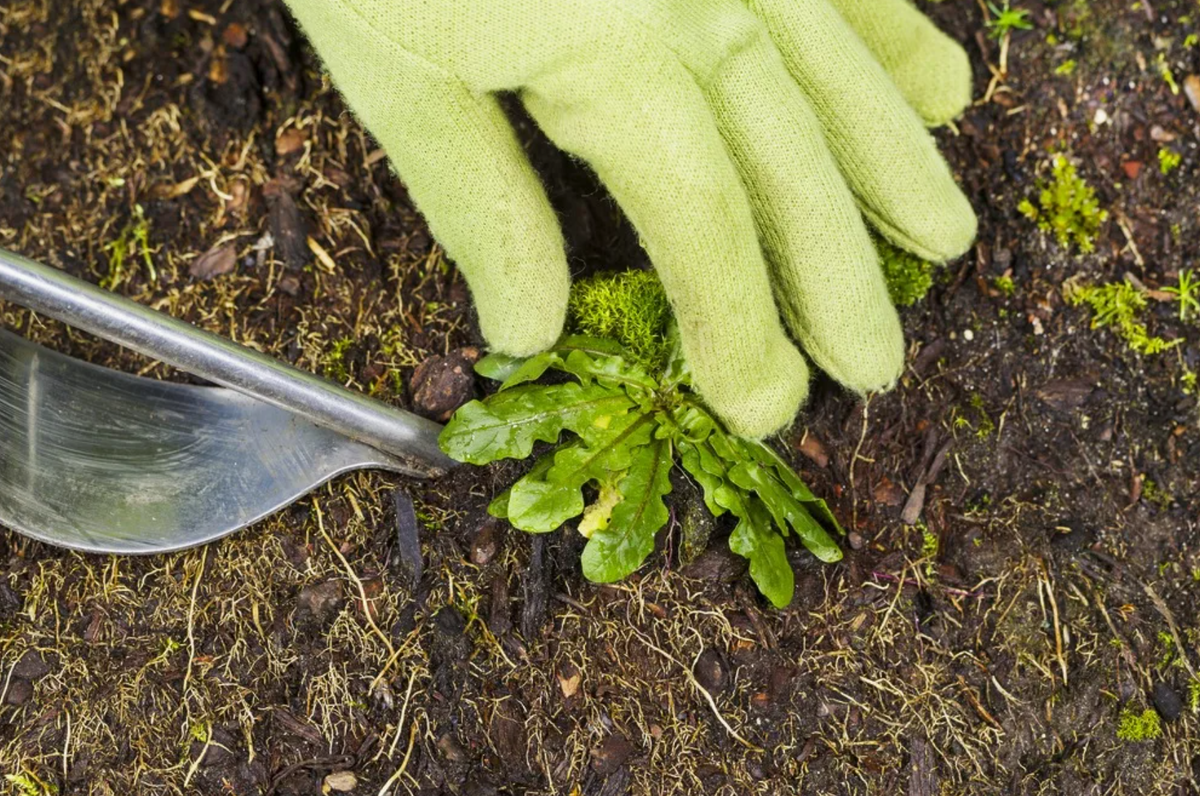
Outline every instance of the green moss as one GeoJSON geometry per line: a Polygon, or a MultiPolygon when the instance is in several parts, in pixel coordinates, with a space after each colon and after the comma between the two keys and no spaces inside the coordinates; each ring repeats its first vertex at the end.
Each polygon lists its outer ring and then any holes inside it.
{"type": "Polygon", "coordinates": [[[876,236],[875,244],[891,300],[896,306],[910,306],[924,297],[932,285],[934,268],[933,264],[911,253],[897,247],[880,237],[876,236]]]}
{"type": "Polygon", "coordinates": [[[1146,299],[1142,292],[1127,282],[1120,282],[1094,286],[1070,286],[1063,292],[1067,303],[1074,306],[1085,304],[1091,308],[1093,313],[1091,329],[1110,327],[1127,342],[1131,349],[1142,354],[1156,354],[1174,347],[1182,342],[1182,338],[1170,342],[1158,336],[1150,336],[1146,326],[1137,320],[1146,307],[1146,299]]]}
{"type": "Polygon", "coordinates": [[[1058,66],[1054,71],[1055,74],[1059,76],[1070,76],[1075,72],[1077,65],[1076,59],[1068,59],[1058,66]]]}
{"type": "Polygon", "coordinates": [[[665,365],[670,352],[666,342],[666,330],[671,317],[671,309],[665,293],[656,275],[647,271],[636,270],[614,273],[601,273],[573,284],[568,308],[569,326],[573,332],[617,340],[625,346],[636,361],[654,372],[660,371],[665,365]]]}
{"type": "Polygon", "coordinates": [[[1159,508],[1164,510],[1168,508],[1174,500],[1174,497],[1166,490],[1161,487],[1152,479],[1146,478],[1143,483],[1142,499],[1147,502],[1153,504],[1159,508]]]}
{"type": "Polygon", "coordinates": [[[1147,741],[1159,738],[1162,734],[1161,719],[1155,710],[1148,708],[1140,712],[1126,707],[1120,714],[1117,732],[1118,739],[1133,742],[1147,741]]]}
{"type": "Polygon", "coordinates": [[[1167,175],[1181,164],[1182,160],[1182,156],[1178,153],[1167,147],[1161,147],[1158,151],[1157,155],[1161,174],[1167,175]]]}
{"type": "Polygon", "coordinates": [[[1051,182],[1039,184],[1038,206],[1028,199],[1021,200],[1017,210],[1036,222],[1041,230],[1052,233],[1060,245],[1069,248],[1073,243],[1083,252],[1092,252],[1100,226],[1108,217],[1107,211],[1100,209],[1093,189],[1077,175],[1075,167],[1063,155],[1055,157],[1051,182]]]}
{"type": "Polygon", "coordinates": [[[353,338],[347,337],[334,341],[321,363],[324,376],[329,379],[342,384],[350,381],[351,375],[345,361],[346,353],[353,343],[353,338]]]}
{"type": "Polygon", "coordinates": [[[996,427],[994,422],[987,413],[982,396],[978,393],[972,393],[969,400],[970,406],[974,409],[977,414],[976,437],[982,440],[987,438],[994,432],[996,427]]]}
{"type": "Polygon", "coordinates": [[[13,788],[12,792],[21,796],[53,796],[59,792],[57,786],[52,783],[45,782],[30,772],[19,774],[5,774],[5,779],[13,788]]]}
{"type": "Polygon", "coordinates": [[[1012,297],[1015,293],[1015,283],[1011,276],[1006,275],[997,277],[993,281],[993,286],[1002,294],[1006,297],[1012,297]]]}

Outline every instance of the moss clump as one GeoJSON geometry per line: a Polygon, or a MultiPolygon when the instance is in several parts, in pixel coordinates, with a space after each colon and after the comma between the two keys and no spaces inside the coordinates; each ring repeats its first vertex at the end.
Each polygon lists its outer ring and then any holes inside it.
{"type": "Polygon", "coordinates": [[[653,372],[658,372],[665,366],[669,353],[666,338],[667,327],[671,317],[671,308],[660,282],[653,272],[638,270],[614,273],[603,273],[578,281],[573,285],[568,307],[569,327],[576,333],[614,339],[624,345],[634,359],[653,372]]]}
{"type": "Polygon", "coordinates": [[[1161,719],[1155,710],[1148,708],[1140,712],[1126,707],[1120,714],[1117,732],[1118,739],[1125,741],[1137,742],[1158,739],[1162,734],[1161,719]]]}
{"type": "Polygon", "coordinates": [[[1159,149],[1157,155],[1159,163],[1160,171],[1163,175],[1167,175],[1182,164],[1182,156],[1178,153],[1168,148],[1164,147],[1159,149]]]}
{"type": "Polygon", "coordinates": [[[323,373],[326,378],[339,383],[344,384],[350,381],[351,375],[345,360],[347,352],[354,342],[352,338],[346,337],[333,342],[329,351],[323,359],[322,364],[323,373]]]}
{"type": "Polygon", "coordinates": [[[1146,309],[1146,298],[1142,292],[1126,281],[1095,286],[1068,285],[1064,291],[1064,297],[1069,305],[1075,306],[1086,304],[1092,309],[1093,315],[1090,328],[1112,327],[1128,344],[1131,349],[1142,354],[1156,354],[1174,347],[1182,342],[1182,338],[1170,341],[1149,334],[1146,326],[1136,319],[1146,309]]]}
{"type": "Polygon", "coordinates": [[[1019,212],[1037,222],[1039,229],[1053,233],[1059,245],[1069,248],[1073,242],[1083,252],[1092,252],[1100,226],[1108,217],[1107,211],[1100,209],[1093,189],[1077,175],[1075,167],[1063,155],[1055,157],[1053,168],[1053,178],[1049,183],[1041,184],[1037,207],[1028,199],[1022,200],[1018,206],[1019,212]]]}
{"type": "Polygon", "coordinates": [[[925,296],[932,285],[934,268],[933,264],[911,253],[897,247],[880,237],[875,237],[875,244],[891,300],[896,306],[911,306],[925,296]]]}

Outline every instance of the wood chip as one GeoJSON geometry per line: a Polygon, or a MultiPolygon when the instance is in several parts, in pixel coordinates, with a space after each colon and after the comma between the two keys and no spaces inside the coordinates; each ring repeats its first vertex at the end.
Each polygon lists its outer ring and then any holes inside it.
{"type": "Polygon", "coordinates": [[[810,432],[806,431],[798,446],[798,450],[804,455],[812,461],[819,467],[824,468],[828,466],[830,458],[826,448],[819,438],[810,432]]]}
{"type": "Polygon", "coordinates": [[[396,489],[393,498],[396,511],[397,545],[401,564],[407,576],[407,584],[414,590],[419,583],[423,572],[423,560],[419,536],[419,525],[411,497],[403,489],[396,489]]]}
{"type": "Polygon", "coordinates": [[[582,679],[582,674],[573,664],[567,663],[557,672],[557,677],[563,696],[569,699],[577,693],[582,679]]]}
{"type": "Polygon", "coordinates": [[[210,25],[216,25],[217,21],[216,17],[197,9],[189,9],[188,16],[190,19],[210,25]]]}
{"type": "Polygon", "coordinates": [[[167,184],[161,183],[154,186],[151,190],[151,194],[154,198],[166,200],[174,199],[187,194],[199,183],[199,177],[195,176],[177,183],[167,184]]]}
{"type": "Polygon", "coordinates": [[[227,274],[235,268],[237,262],[236,245],[229,243],[211,248],[191,263],[189,267],[189,275],[196,279],[209,280],[221,275],[227,274]]]}
{"type": "Polygon", "coordinates": [[[353,790],[357,787],[358,783],[356,776],[352,771],[337,771],[329,774],[324,778],[323,785],[324,792],[348,792],[353,790]]]}
{"type": "Polygon", "coordinates": [[[236,22],[228,24],[222,33],[222,41],[228,46],[239,50],[245,47],[248,42],[248,34],[245,26],[236,22]]]}
{"type": "Polygon", "coordinates": [[[294,128],[289,128],[278,135],[275,141],[275,146],[276,154],[282,157],[286,157],[303,149],[309,138],[308,131],[294,128]]]}
{"type": "Polygon", "coordinates": [[[1187,76],[1183,82],[1184,92],[1194,111],[1200,114],[1200,75],[1193,74],[1187,76]]]}

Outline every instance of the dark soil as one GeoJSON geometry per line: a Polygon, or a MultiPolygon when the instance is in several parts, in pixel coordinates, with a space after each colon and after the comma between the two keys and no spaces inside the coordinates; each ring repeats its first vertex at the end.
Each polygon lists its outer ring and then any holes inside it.
{"type": "MultiPolygon", "coordinates": [[[[6,533],[0,540],[0,771],[20,793],[318,793],[323,786],[427,794],[910,793],[1197,794],[1200,415],[1183,376],[1200,365],[1200,332],[1160,290],[1200,261],[1200,113],[1168,85],[1200,72],[1194,2],[1027,2],[1035,29],[1013,33],[1004,73],[988,88],[1002,56],[976,4],[959,1],[924,8],[971,53],[979,102],[938,139],[981,218],[979,242],[906,317],[911,364],[898,389],[862,404],[826,380],[781,447],[850,528],[844,562],[827,567],[796,550],[797,599],[781,612],[763,602],[720,537],[695,559],[674,524],[637,578],[604,588],[582,580],[574,530],[532,539],[486,517],[485,504],[521,467],[465,468],[434,484],[375,474],[348,475],[258,526],[200,551],[138,559],[77,555],[6,533]],[[1070,254],[1017,212],[1059,151],[1071,156],[1110,214],[1092,255],[1070,254]],[[1150,332],[1184,342],[1162,354],[1143,357],[1062,299],[1063,281],[1113,282],[1129,274],[1151,291],[1150,332]],[[1162,736],[1140,742],[1117,737],[1122,714],[1160,714],[1162,736]],[[1163,146],[1182,155],[1182,165],[1164,176],[1157,161],[1163,146]],[[413,515],[424,561],[414,560],[413,515]]],[[[435,245],[376,146],[347,113],[279,3],[262,0],[10,0],[0,12],[0,244],[395,403],[444,417],[448,392],[487,389],[458,378],[481,346],[464,283],[435,245]],[[115,274],[108,255],[142,207],[157,278],[135,251],[115,274]]],[[[636,240],[589,175],[519,123],[561,213],[577,271],[644,265],[636,240]]],[[[187,379],[125,351],[0,303],[3,325],[73,355],[133,372],[187,379]]],[[[681,479],[672,500],[677,518],[695,511],[696,496],[681,479]]]]}

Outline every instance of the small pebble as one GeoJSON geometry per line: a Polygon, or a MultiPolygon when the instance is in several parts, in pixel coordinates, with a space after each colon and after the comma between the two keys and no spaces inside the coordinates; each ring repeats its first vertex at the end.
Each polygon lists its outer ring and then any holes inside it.
{"type": "Polygon", "coordinates": [[[1157,682],[1154,687],[1152,693],[1152,703],[1159,714],[1168,722],[1172,722],[1178,719],[1183,709],[1182,701],[1177,691],[1165,682],[1157,682]]]}

